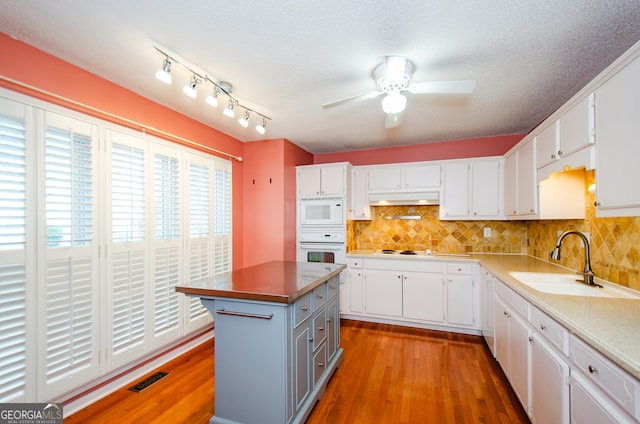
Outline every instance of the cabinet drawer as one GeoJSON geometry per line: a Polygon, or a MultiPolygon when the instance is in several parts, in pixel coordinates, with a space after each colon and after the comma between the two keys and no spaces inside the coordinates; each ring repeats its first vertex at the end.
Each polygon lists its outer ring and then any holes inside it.
{"type": "Polygon", "coordinates": [[[320,311],[322,312],[314,317],[313,322],[313,351],[315,351],[326,339],[327,330],[326,326],[327,324],[325,311],[320,311]]]}
{"type": "Polygon", "coordinates": [[[327,299],[327,284],[326,282],[321,285],[313,289],[312,293],[313,301],[313,310],[316,311],[323,307],[326,303],[327,299]]]}
{"type": "Polygon", "coordinates": [[[447,263],[446,270],[448,274],[471,275],[472,271],[473,263],[447,263]]]}
{"type": "Polygon", "coordinates": [[[569,334],[568,330],[558,323],[536,308],[532,306],[531,313],[531,322],[536,332],[542,335],[554,346],[565,355],[568,355],[568,346],[569,334]]]}
{"type": "Polygon", "coordinates": [[[570,341],[570,356],[571,360],[576,366],[586,376],[588,380],[594,383],[605,391],[614,400],[621,405],[621,407],[636,417],[637,396],[639,391],[637,380],[582,341],[575,336],[571,336],[570,341]]]}
{"type": "Polygon", "coordinates": [[[362,267],[363,260],[359,258],[349,258],[348,261],[348,267],[351,269],[361,269],[362,267]]]}
{"type": "Polygon", "coordinates": [[[367,269],[374,269],[396,271],[400,272],[409,271],[436,273],[443,273],[443,262],[436,262],[428,260],[414,259],[401,260],[391,259],[367,259],[365,265],[367,269]]]}
{"type": "Polygon", "coordinates": [[[326,344],[323,344],[319,350],[313,355],[313,386],[315,387],[324,373],[326,369],[327,355],[326,344]]]}
{"type": "Polygon", "coordinates": [[[296,327],[310,316],[311,312],[311,297],[312,293],[310,292],[298,299],[293,303],[294,327],[296,327]]]}
{"type": "Polygon", "coordinates": [[[529,304],[526,300],[509,288],[503,283],[498,280],[496,280],[495,290],[497,295],[501,297],[505,301],[518,313],[526,320],[529,321],[529,304]]]}

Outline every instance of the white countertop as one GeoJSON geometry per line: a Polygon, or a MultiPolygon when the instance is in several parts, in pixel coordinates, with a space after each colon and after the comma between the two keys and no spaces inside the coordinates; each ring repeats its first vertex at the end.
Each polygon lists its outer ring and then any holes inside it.
{"type": "Polygon", "coordinates": [[[574,271],[534,257],[524,255],[476,254],[465,256],[390,255],[376,254],[371,250],[359,250],[348,252],[347,257],[376,258],[384,257],[407,260],[470,261],[477,262],[497,278],[526,299],[533,305],[553,318],[587,343],[638,379],[640,378],[640,299],[590,297],[549,294],[535,290],[511,276],[509,272],[545,272],[574,274],[574,271]]]}

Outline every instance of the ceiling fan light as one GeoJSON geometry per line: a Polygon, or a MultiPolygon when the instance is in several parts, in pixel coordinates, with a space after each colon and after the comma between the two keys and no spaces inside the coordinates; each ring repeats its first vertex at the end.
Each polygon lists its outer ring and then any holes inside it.
{"type": "Polygon", "coordinates": [[[385,113],[390,114],[396,114],[401,112],[405,109],[406,105],[406,97],[399,92],[395,91],[388,94],[382,101],[382,108],[385,113]]]}

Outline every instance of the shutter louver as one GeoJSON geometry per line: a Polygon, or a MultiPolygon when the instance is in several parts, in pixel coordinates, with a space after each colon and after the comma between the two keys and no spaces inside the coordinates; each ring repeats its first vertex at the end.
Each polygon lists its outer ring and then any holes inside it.
{"type": "Polygon", "coordinates": [[[27,355],[27,298],[26,293],[27,281],[25,253],[26,241],[26,211],[27,207],[26,188],[26,131],[23,105],[6,102],[0,112],[0,403],[15,401],[25,401],[26,395],[27,355]]]}

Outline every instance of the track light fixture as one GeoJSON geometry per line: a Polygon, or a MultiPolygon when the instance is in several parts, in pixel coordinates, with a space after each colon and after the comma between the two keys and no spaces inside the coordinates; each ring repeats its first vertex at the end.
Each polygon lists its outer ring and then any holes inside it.
{"type": "Polygon", "coordinates": [[[266,127],[266,119],[263,117],[262,123],[256,126],[256,131],[262,135],[266,134],[265,133],[266,127]]]}
{"type": "Polygon", "coordinates": [[[211,93],[205,98],[205,102],[213,107],[218,107],[221,95],[228,97],[228,105],[223,111],[223,115],[233,118],[235,115],[234,107],[244,108],[246,114],[237,121],[246,129],[252,113],[262,118],[262,123],[256,126],[256,131],[261,134],[265,133],[266,122],[269,117],[241,104],[232,94],[232,86],[229,82],[215,80],[204,72],[199,71],[196,67],[189,64],[185,61],[177,58],[178,55],[166,53],[166,49],[161,49],[155,46],[153,47],[164,56],[163,67],[156,72],[156,78],[165,83],[172,84],[171,64],[176,64],[180,65],[188,71],[191,75],[189,82],[183,89],[184,94],[195,99],[197,96],[197,85],[204,83],[211,83],[213,87],[211,93]]]}
{"type": "Polygon", "coordinates": [[[184,94],[191,98],[195,99],[197,95],[197,91],[196,88],[197,84],[201,82],[202,81],[198,79],[194,73],[192,77],[189,84],[184,86],[183,89],[184,94]]]}
{"type": "Polygon", "coordinates": [[[250,116],[249,111],[247,110],[245,110],[245,115],[238,120],[238,122],[242,127],[247,128],[250,116]]]}
{"type": "Polygon", "coordinates": [[[171,84],[172,80],[171,73],[170,75],[171,67],[171,63],[169,60],[168,56],[164,59],[162,68],[157,71],[155,75],[157,79],[167,84],[171,84]]]}
{"type": "Polygon", "coordinates": [[[234,100],[232,99],[230,99],[227,107],[223,110],[223,114],[228,117],[232,118],[235,116],[234,107],[234,100]]]}

